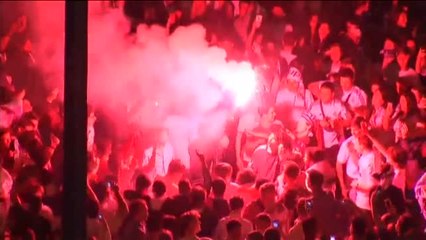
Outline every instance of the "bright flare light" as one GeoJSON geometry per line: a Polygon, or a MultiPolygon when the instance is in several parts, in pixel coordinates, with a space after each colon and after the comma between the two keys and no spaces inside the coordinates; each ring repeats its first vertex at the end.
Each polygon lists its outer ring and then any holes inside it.
{"type": "Polygon", "coordinates": [[[233,97],[234,103],[236,107],[241,107],[246,105],[252,98],[255,94],[257,85],[257,81],[256,74],[249,63],[243,62],[244,63],[229,62],[233,67],[219,68],[215,69],[216,71],[211,72],[212,78],[220,84],[224,90],[231,93],[233,97]]]}

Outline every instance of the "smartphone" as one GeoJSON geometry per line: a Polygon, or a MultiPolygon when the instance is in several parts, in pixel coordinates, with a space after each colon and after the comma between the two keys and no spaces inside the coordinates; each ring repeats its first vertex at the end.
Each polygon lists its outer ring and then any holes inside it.
{"type": "Polygon", "coordinates": [[[311,210],[313,205],[312,200],[307,200],[306,202],[306,206],[305,207],[308,212],[311,210]]]}
{"type": "Polygon", "coordinates": [[[279,228],[280,226],[280,221],[279,220],[276,220],[272,221],[272,226],[275,228],[279,228]]]}

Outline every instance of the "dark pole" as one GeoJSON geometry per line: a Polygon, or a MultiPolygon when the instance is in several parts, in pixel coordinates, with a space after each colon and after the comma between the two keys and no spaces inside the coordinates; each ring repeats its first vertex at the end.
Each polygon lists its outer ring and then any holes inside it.
{"type": "Polygon", "coordinates": [[[88,24],[88,1],[66,1],[65,6],[65,98],[64,102],[65,106],[64,135],[64,189],[63,216],[62,220],[63,228],[63,239],[81,240],[86,239],[86,214],[85,207],[86,203],[87,151],[87,74],[88,24]]]}

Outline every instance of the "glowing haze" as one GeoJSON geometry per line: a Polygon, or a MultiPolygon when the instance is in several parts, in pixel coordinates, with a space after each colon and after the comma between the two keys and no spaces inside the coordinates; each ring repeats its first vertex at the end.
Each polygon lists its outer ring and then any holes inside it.
{"type": "MultiPolygon", "coordinates": [[[[243,106],[253,97],[256,86],[256,75],[249,63],[227,62],[225,50],[215,47],[210,47],[205,40],[205,29],[200,25],[193,25],[179,28],[169,37],[164,27],[156,26],[148,27],[142,24],[138,29],[137,36],[131,38],[127,35],[129,23],[120,10],[103,11],[99,6],[99,2],[89,2],[89,61],[88,90],[89,102],[96,106],[106,107],[118,124],[130,120],[145,128],[165,126],[170,129],[171,139],[179,157],[187,164],[187,142],[182,141],[200,134],[200,125],[208,128],[201,132],[204,138],[211,139],[220,137],[229,112],[216,107],[223,101],[225,95],[230,96],[235,107],[243,106]],[[127,116],[118,111],[119,106],[126,108],[127,116]]],[[[48,36],[54,36],[59,43],[64,34],[59,27],[60,23],[50,16],[55,12],[54,8],[65,4],[50,4],[48,15],[43,4],[38,3],[36,12],[43,13],[37,16],[40,22],[54,27],[38,29],[42,37],[45,30],[48,36]]],[[[51,69],[44,69],[53,74],[62,71],[60,56],[41,57],[42,63],[51,69]]],[[[55,53],[61,53],[62,43],[49,44],[58,48],[55,53]]],[[[62,83],[63,78],[55,78],[62,83]]],[[[62,9],[56,13],[64,13],[62,9]]],[[[50,84],[61,86],[63,84],[50,84]]],[[[61,15],[58,19],[64,19],[61,15]]]]}

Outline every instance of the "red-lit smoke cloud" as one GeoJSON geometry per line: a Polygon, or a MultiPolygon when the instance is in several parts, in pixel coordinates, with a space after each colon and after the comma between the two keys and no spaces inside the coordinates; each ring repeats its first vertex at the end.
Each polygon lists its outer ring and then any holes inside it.
{"type": "MultiPolygon", "coordinates": [[[[89,57],[88,94],[90,103],[96,106],[108,107],[110,114],[119,124],[129,120],[145,128],[165,126],[170,129],[171,139],[179,158],[187,162],[187,141],[197,135],[200,124],[208,127],[203,127],[202,136],[207,139],[217,138],[222,134],[225,121],[229,114],[228,111],[215,109],[217,105],[224,99],[224,91],[229,93],[235,105],[243,105],[248,102],[254,93],[256,83],[254,71],[248,63],[227,62],[225,50],[215,47],[209,47],[205,39],[205,29],[200,25],[179,28],[169,37],[164,27],[156,26],[148,27],[142,24],[138,29],[137,37],[128,37],[129,23],[120,10],[102,11],[98,2],[90,2],[89,27],[89,57]],[[129,115],[125,116],[117,111],[118,106],[125,107],[129,115]]],[[[41,59],[45,72],[49,74],[48,84],[60,86],[63,79],[63,41],[63,27],[56,21],[64,17],[55,18],[45,12],[52,12],[54,7],[63,7],[63,3],[49,4],[53,7],[47,11],[43,2],[37,3],[40,22],[49,28],[38,29],[52,38],[41,42],[40,49],[51,49],[56,54],[44,55],[41,59]]]]}

